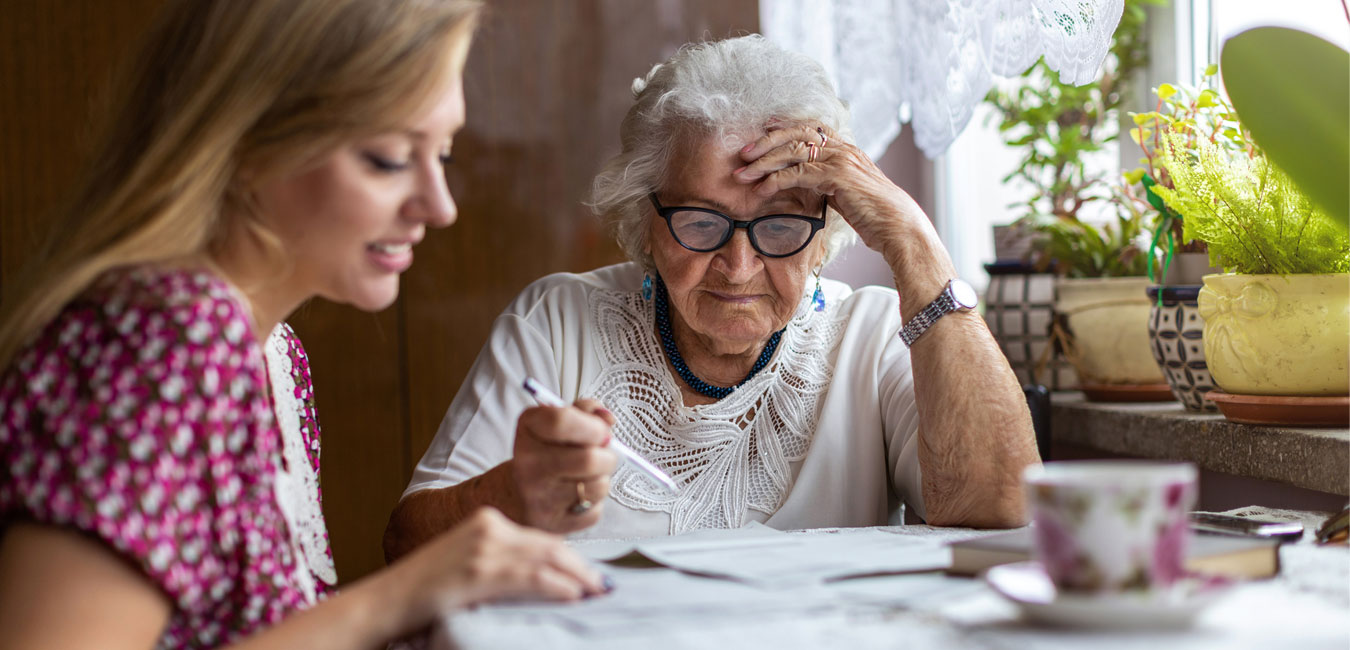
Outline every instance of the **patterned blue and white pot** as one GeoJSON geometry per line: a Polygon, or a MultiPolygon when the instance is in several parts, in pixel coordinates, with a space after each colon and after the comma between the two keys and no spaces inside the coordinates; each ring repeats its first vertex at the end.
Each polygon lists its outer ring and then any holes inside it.
{"type": "Polygon", "coordinates": [[[1041,384],[1053,391],[1077,389],[1078,380],[1073,367],[1056,347],[1051,332],[1054,319],[1054,305],[1056,297],[1055,274],[1038,273],[1026,265],[1016,262],[997,262],[984,265],[991,278],[984,299],[984,316],[988,326],[1008,360],[1021,385],[1041,384]]]}
{"type": "Polygon", "coordinates": [[[1207,392],[1216,388],[1205,360],[1203,338],[1204,322],[1199,313],[1197,299],[1201,285],[1181,285],[1177,286],[1152,286],[1147,288],[1147,294],[1152,305],[1148,327],[1154,359],[1162,370],[1174,395],[1189,411],[1217,412],[1217,406],[1204,397],[1207,392]],[[1160,291],[1163,296],[1159,305],[1160,291]]]}

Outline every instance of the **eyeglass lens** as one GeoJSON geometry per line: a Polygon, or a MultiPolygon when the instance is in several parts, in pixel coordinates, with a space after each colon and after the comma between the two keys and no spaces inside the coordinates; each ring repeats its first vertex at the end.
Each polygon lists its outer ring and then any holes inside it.
{"type": "MultiPolygon", "coordinates": [[[[749,227],[749,235],[753,245],[767,255],[786,255],[796,252],[811,238],[813,231],[811,223],[804,218],[786,217],[770,217],[753,221],[749,227]]],[[[714,214],[698,211],[674,211],[670,216],[670,227],[677,240],[688,248],[707,251],[717,248],[728,238],[733,225],[729,220],[714,214]]]]}

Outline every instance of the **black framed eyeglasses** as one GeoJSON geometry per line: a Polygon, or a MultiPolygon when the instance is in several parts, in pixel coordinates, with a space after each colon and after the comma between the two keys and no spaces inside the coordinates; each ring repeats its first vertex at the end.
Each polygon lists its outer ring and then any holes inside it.
{"type": "Polygon", "coordinates": [[[681,206],[662,206],[654,192],[648,195],[657,212],[667,223],[671,234],[680,245],[695,252],[710,252],[721,248],[733,235],[736,228],[745,228],[753,248],[764,256],[774,258],[789,257],[803,250],[824,226],[828,200],[823,201],[820,218],[787,214],[768,215],[747,221],[734,219],[713,209],[681,206]]]}

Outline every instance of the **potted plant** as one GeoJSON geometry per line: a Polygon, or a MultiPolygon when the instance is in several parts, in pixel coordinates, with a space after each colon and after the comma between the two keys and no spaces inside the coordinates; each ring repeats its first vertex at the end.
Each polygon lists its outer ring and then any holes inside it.
{"type": "Polygon", "coordinates": [[[1158,102],[1154,110],[1146,113],[1130,113],[1135,125],[1129,136],[1143,151],[1142,166],[1124,175],[1128,187],[1136,188],[1154,212],[1150,252],[1160,251],[1162,273],[1156,279],[1159,285],[1199,286],[1202,275],[1216,270],[1209,266],[1204,242],[1186,236],[1183,216],[1165,204],[1153,187],[1173,188],[1171,176],[1159,153],[1161,142],[1169,134],[1177,135],[1190,146],[1203,140],[1250,154],[1252,150],[1250,135],[1243,127],[1232,107],[1213,86],[1218,66],[1210,64],[1203,73],[1201,86],[1197,88],[1164,83],[1154,90],[1158,102]]]}
{"type": "Polygon", "coordinates": [[[1172,393],[1190,411],[1212,411],[1218,408],[1204,396],[1215,387],[1203,351],[1203,320],[1199,317],[1198,300],[1202,276],[1219,270],[1210,266],[1204,241],[1187,232],[1182,214],[1166,204],[1156,189],[1172,190],[1175,184],[1161,153],[1165,142],[1193,151],[1201,142],[1222,147],[1237,155],[1254,155],[1251,139],[1231,106],[1212,86],[1219,67],[1211,65],[1204,72],[1200,89],[1163,83],[1156,89],[1157,107],[1151,112],[1131,114],[1135,125],[1129,135],[1144,151],[1143,166],[1125,175],[1127,190],[1136,188],[1154,213],[1150,251],[1161,258],[1161,271],[1156,277],[1158,286],[1148,286],[1147,293],[1152,305],[1148,319],[1148,330],[1153,357],[1165,376],[1172,393]]]}
{"type": "Polygon", "coordinates": [[[1121,190],[1111,199],[1117,211],[1114,223],[1099,226],[1067,217],[1042,217],[1033,222],[1033,228],[1047,236],[1034,257],[1037,266],[1054,270],[1060,277],[1056,284],[1054,337],[1065,358],[1073,365],[1079,379],[1079,388],[1093,401],[1161,401],[1173,399],[1151,352],[1148,331],[1149,301],[1145,295],[1150,267],[1156,268],[1156,262],[1143,245],[1146,218],[1139,201],[1121,190]]]}
{"type": "MultiPolygon", "coordinates": [[[[1210,394],[1223,408],[1226,395],[1339,398],[1350,394],[1350,373],[1347,369],[1350,347],[1350,236],[1280,169],[1257,148],[1248,156],[1203,140],[1193,146],[1175,134],[1164,136],[1160,155],[1172,175],[1173,188],[1154,188],[1168,206],[1185,215],[1186,232],[1207,243],[1211,260],[1227,272],[1205,276],[1198,304],[1204,323],[1204,347],[1211,374],[1222,391],[1210,394]]],[[[1290,404],[1288,398],[1243,403],[1290,404]]]]}
{"type": "Polygon", "coordinates": [[[1197,208],[1190,230],[1210,243],[1211,257],[1232,273],[1206,277],[1199,303],[1205,314],[1205,347],[1221,390],[1212,393],[1228,418],[1251,423],[1346,426],[1350,421],[1350,377],[1346,365],[1350,316],[1350,240],[1345,229],[1350,210],[1344,182],[1350,171],[1350,107],[1344,99],[1350,90],[1350,53],[1322,39],[1295,30],[1267,27],[1247,31],[1227,41],[1222,53],[1223,76],[1234,105],[1260,148],[1245,158],[1212,146],[1185,157],[1186,169],[1167,203],[1183,210],[1188,202],[1197,208]]]}
{"type": "MultiPolygon", "coordinates": [[[[1147,63],[1147,45],[1144,39],[1145,5],[1165,4],[1165,0],[1127,0],[1099,80],[1080,86],[1065,84],[1042,61],[1023,74],[1024,83],[1012,90],[993,89],[986,98],[1001,115],[999,129],[1006,144],[1023,152],[1018,167],[1003,179],[1005,183],[1020,179],[1033,189],[1014,225],[994,227],[998,262],[987,266],[991,276],[985,317],[1016,372],[1025,383],[1042,383],[1053,389],[1071,389],[1079,383],[1071,364],[1058,353],[1052,336],[1057,280],[1044,254],[1058,229],[1061,243],[1072,237],[1096,238],[1098,253],[1123,231],[1138,229],[1121,224],[1108,231],[1084,223],[1078,218],[1084,207],[1114,199],[1104,176],[1089,169],[1084,159],[1116,139],[1116,126],[1130,78],[1147,63]]],[[[1109,259],[1118,255],[1102,254],[1099,267],[1110,264],[1109,259]]],[[[1052,269],[1068,273],[1067,262],[1052,269]]]]}

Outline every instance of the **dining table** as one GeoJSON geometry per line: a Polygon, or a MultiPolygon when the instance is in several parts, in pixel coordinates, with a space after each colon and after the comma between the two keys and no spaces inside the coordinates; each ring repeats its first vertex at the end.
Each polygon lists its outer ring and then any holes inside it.
{"type": "MultiPolygon", "coordinates": [[[[1326,513],[1257,509],[1262,517],[1306,521],[1304,538],[1279,546],[1280,571],[1272,578],[1227,583],[1179,624],[1161,625],[1113,610],[1121,601],[1102,600],[1104,609],[1077,623],[1042,623],[983,577],[949,576],[936,561],[929,570],[897,572],[878,571],[842,579],[745,581],[684,571],[627,557],[599,564],[617,585],[611,594],[573,603],[500,603],[444,613],[433,627],[426,644],[435,650],[520,649],[682,649],[909,648],[1079,650],[1220,648],[1266,650],[1350,649],[1350,550],[1344,544],[1319,546],[1312,533],[1326,513]]],[[[841,550],[853,540],[884,543],[893,534],[896,553],[923,554],[927,558],[949,543],[998,532],[919,525],[791,530],[793,536],[827,536],[841,550]]],[[[640,540],[573,540],[572,547],[593,558],[605,558],[640,540]]]]}

